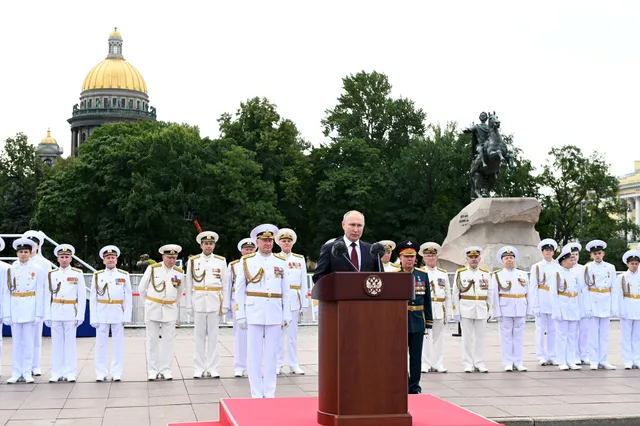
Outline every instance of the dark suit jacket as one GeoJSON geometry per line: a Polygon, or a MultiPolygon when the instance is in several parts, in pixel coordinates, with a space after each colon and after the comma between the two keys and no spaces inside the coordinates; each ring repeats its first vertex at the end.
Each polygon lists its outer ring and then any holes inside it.
{"type": "MultiPolygon", "coordinates": [[[[343,240],[343,235],[333,241],[322,246],[315,271],[312,279],[314,283],[323,277],[333,272],[355,272],[354,268],[348,260],[343,257],[334,257],[331,252],[334,244],[337,241],[343,240]]],[[[361,255],[360,264],[360,272],[379,272],[378,260],[374,258],[370,255],[371,244],[360,240],[359,242],[361,255]]],[[[348,250],[347,256],[349,256],[351,248],[347,246],[348,250]]]]}

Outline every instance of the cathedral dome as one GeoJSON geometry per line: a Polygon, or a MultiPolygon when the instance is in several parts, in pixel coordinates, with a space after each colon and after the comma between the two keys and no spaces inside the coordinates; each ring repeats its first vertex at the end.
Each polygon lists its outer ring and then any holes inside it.
{"type": "Polygon", "coordinates": [[[51,136],[51,132],[49,128],[47,131],[47,136],[41,140],[41,144],[57,144],[57,141],[51,136]]]}
{"type": "Polygon", "coordinates": [[[122,55],[122,37],[116,26],[109,36],[109,53],[106,59],[96,65],[87,75],[84,80],[82,87],[82,91],[98,89],[120,89],[140,92],[148,94],[146,82],[138,70],[133,65],[126,61],[122,55]]]}

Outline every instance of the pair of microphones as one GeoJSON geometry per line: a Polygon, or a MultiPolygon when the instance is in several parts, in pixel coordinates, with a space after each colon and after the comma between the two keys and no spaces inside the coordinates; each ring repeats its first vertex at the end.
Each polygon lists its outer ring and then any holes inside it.
{"type": "MultiPolygon", "coordinates": [[[[349,263],[353,268],[355,272],[359,272],[358,266],[353,264],[351,260],[347,254],[348,253],[348,249],[344,241],[345,240],[340,239],[333,244],[331,252],[333,256],[337,258],[344,257],[349,263]]],[[[381,259],[384,255],[386,253],[386,249],[384,245],[380,243],[375,243],[371,245],[370,252],[371,256],[377,259],[379,267],[379,271],[382,272],[384,271],[382,264],[381,259]]]]}

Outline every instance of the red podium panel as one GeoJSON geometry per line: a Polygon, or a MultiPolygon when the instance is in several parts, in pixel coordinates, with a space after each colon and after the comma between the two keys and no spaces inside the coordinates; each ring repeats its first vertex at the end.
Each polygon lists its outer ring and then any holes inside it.
{"type": "Polygon", "coordinates": [[[408,411],[407,330],[407,301],[413,298],[414,292],[412,273],[401,273],[337,272],[325,276],[313,286],[312,298],[319,300],[319,388],[318,423],[325,426],[373,426],[383,424],[387,426],[409,426],[413,422],[408,411]]]}

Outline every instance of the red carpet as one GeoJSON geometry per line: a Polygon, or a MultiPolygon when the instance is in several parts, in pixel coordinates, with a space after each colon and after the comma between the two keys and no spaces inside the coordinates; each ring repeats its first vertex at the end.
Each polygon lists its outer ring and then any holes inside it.
{"type": "MultiPolygon", "coordinates": [[[[225,426],[318,426],[317,419],[317,410],[318,402],[316,397],[303,397],[299,398],[251,399],[220,399],[220,425],[225,426]]],[[[409,395],[409,411],[413,418],[413,426],[497,426],[497,423],[431,395],[409,395]]],[[[212,426],[217,423],[200,423],[196,426],[212,426]]]]}

